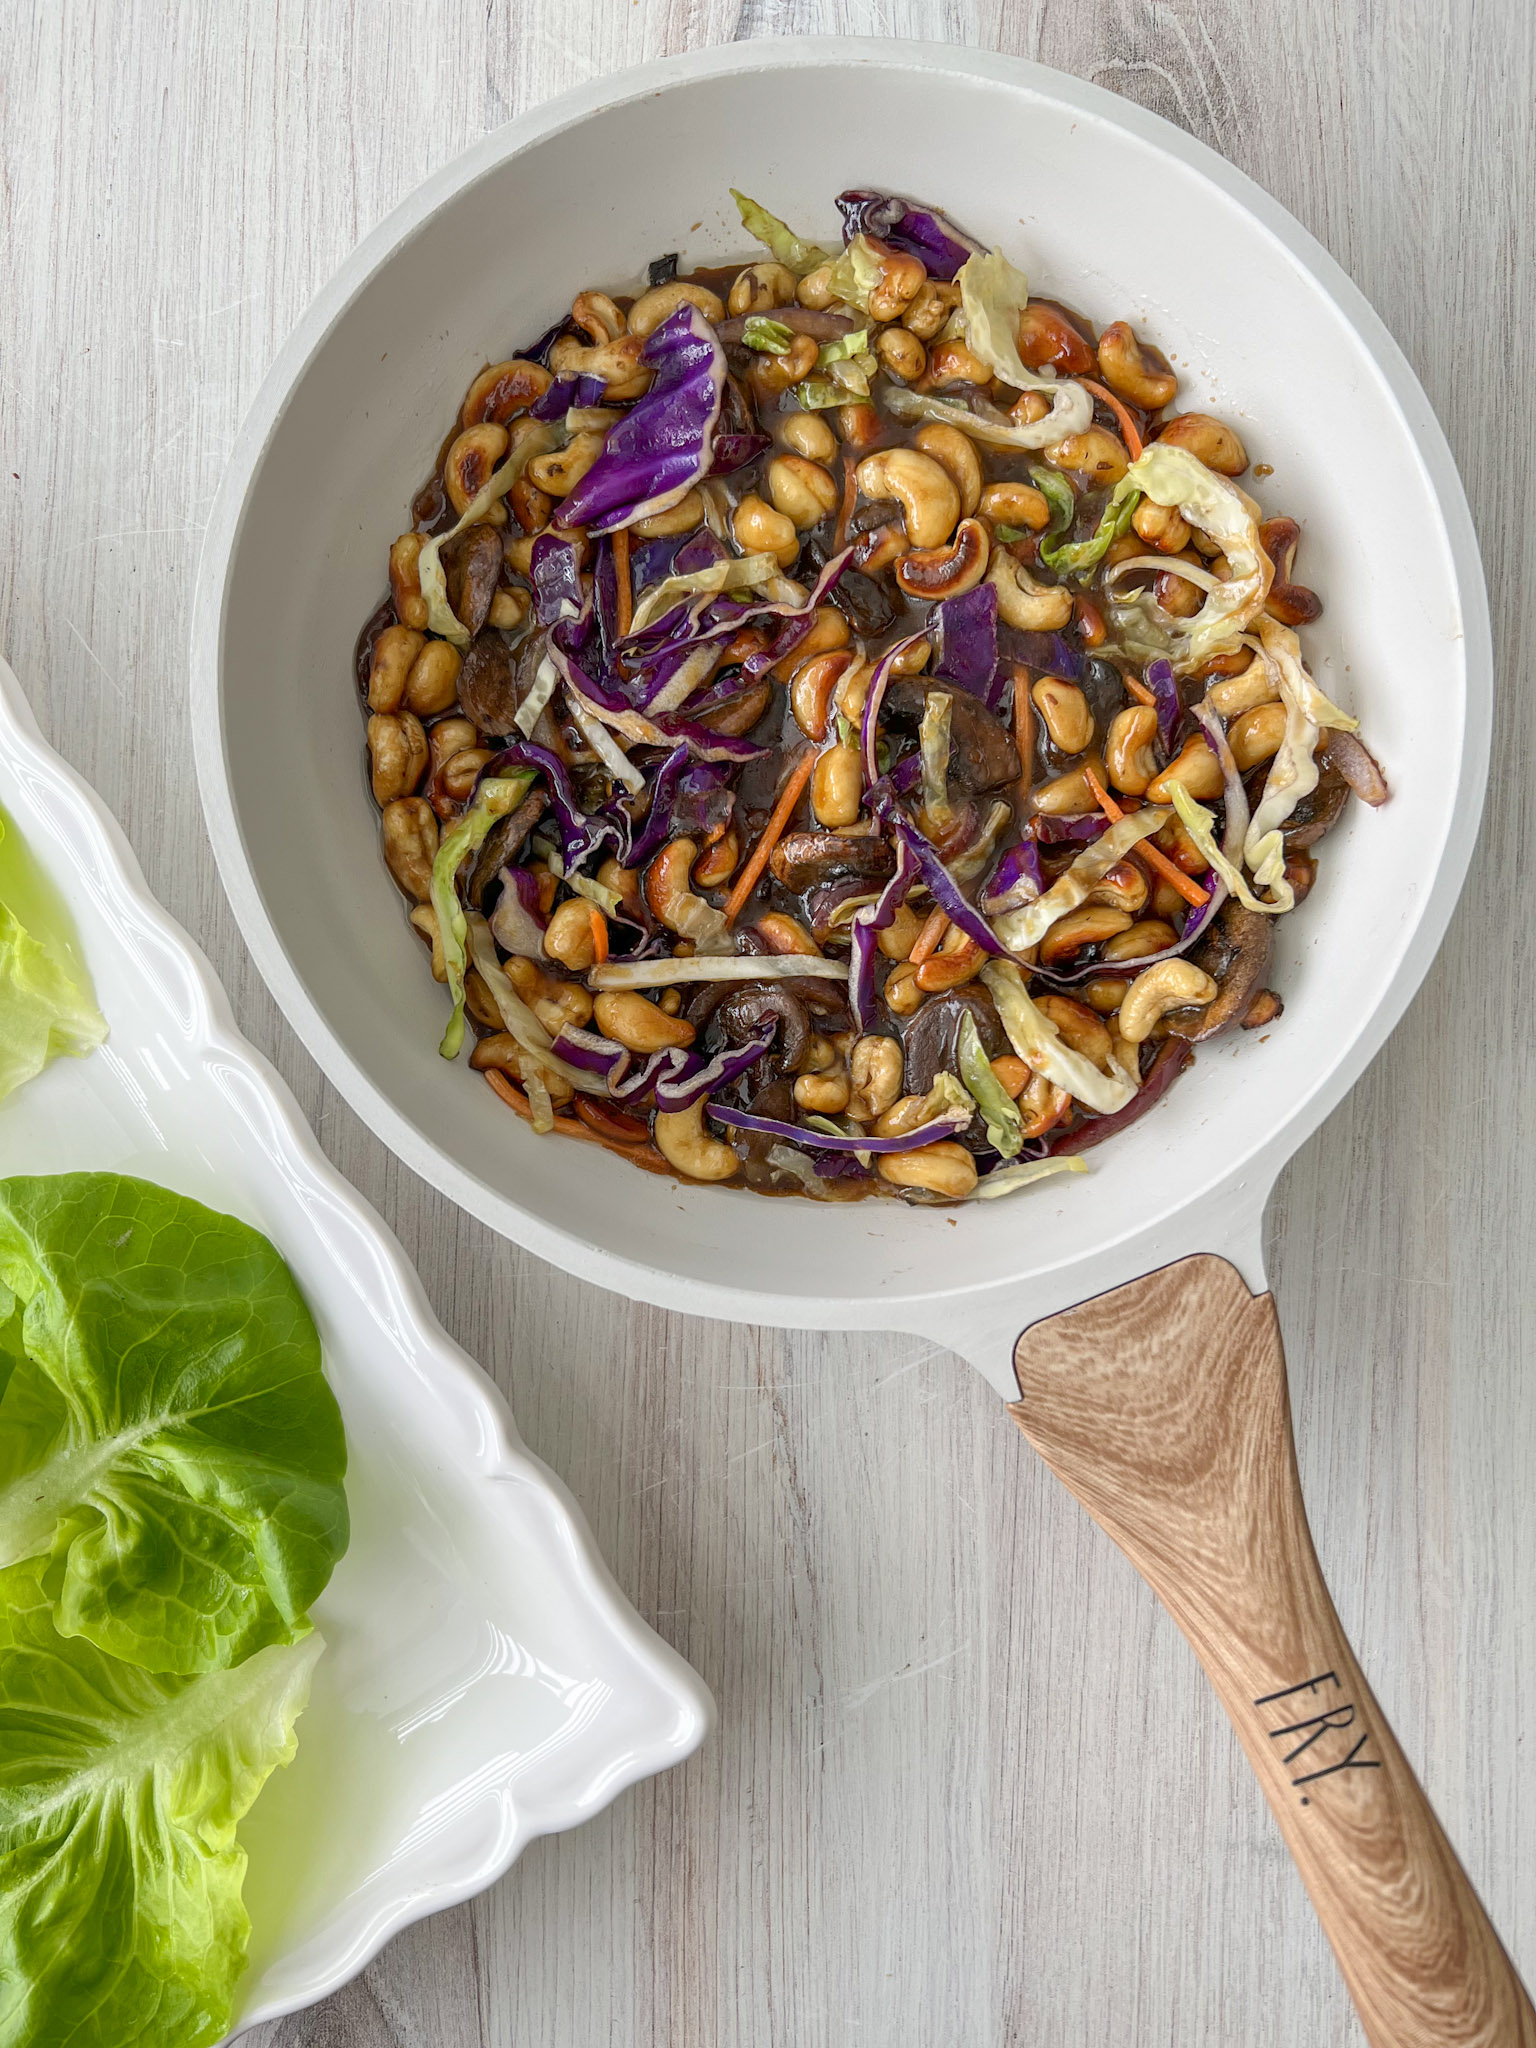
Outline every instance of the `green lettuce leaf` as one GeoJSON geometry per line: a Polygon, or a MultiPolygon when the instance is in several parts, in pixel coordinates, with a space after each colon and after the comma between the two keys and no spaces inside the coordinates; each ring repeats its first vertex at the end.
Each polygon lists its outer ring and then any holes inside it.
{"type": "Polygon", "coordinates": [[[0,811],[0,1098],[36,1076],[55,1056],[83,1057],[105,1040],[108,1028],[95,1003],[89,977],[64,905],[58,901],[12,822],[0,811]]]}
{"type": "Polygon", "coordinates": [[[308,1632],[307,1612],[346,1546],[345,1447],[339,1409],[322,1373],[319,1341],[307,1307],[281,1257],[257,1230],[149,1183],[108,1173],[0,1180],[0,1327],[10,1372],[0,1403],[0,1569],[33,1559],[64,1634],[153,1672],[192,1674],[234,1664],[269,1645],[292,1643],[308,1632]]]}
{"type": "Polygon", "coordinates": [[[783,222],[755,201],[734,188],[729,188],[744,226],[752,237],[767,247],[776,259],[801,277],[829,259],[828,254],[816,245],[801,239],[783,222]]]}
{"type": "Polygon", "coordinates": [[[321,1639],[263,1649],[238,1667],[190,1678],[152,1674],[105,1655],[87,1640],[59,1635],[36,1565],[19,1565],[0,1575],[0,2048],[122,2048],[129,2043],[204,2048],[228,2031],[235,1983],[244,1967],[250,1925],[240,1896],[247,1861],[234,1832],[273,1769],[289,1760],[321,1639]]]}

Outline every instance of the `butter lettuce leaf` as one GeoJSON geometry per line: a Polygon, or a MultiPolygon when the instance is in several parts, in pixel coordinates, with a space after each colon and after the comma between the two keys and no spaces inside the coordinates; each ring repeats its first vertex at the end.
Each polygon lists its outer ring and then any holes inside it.
{"type": "Polygon", "coordinates": [[[338,1406],[322,1374],[319,1338],[300,1292],[276,1249],[252,1227],[147,1182],[106,1173],[0,1180],[0,1370],[10,1368],[0,1400],[0,1569],[34,1560],[62,1633],[151,1672],[193,1674],[235,1664],[268,1646],[293,1643],[308,1632],[307,1612],[348,1543],[344,1438],[338,1406]]]}
{"type": "Polygon", "coordinates": [[[206,2048],[229,2029],[234,1988],[245,1962],[250,1925],[240,1897],[246,1862],[235,1829],[273,1769],[289,1760],[321,1639],[263,1649],[238,1667],[189,1678],[147,1672],[104,1654],[84,1638],[60,1635],[38,1566],[26,1563],[0,1574],[0,2048],[121,2048],[132,2042],[206,2048]]]}
{"type": "Polygon", "coordinates": [[[108,1028],[95,1002],[88,974],[63,904],[56,899],[13,823],[0,811],[0,1098],[12,1093],[58,1056],[83,1057],[105,1040],[108,1028]]]}

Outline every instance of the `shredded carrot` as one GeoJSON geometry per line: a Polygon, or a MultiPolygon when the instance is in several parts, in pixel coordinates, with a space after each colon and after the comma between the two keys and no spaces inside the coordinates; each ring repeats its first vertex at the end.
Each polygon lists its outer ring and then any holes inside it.
{"type": "Polygon", "coordinates": [[[843,494],[834,533],[834,552],[840,552],[846,544],[848,526],[854,510],[857,493],[856,466],[850,454],[845,450],[843,455],[844,469],[843,494]]]}
{"type": "Polygon", "coordinates": [[[941,942],[949,923],[948,915],[941,908],[934,908],[920,932],[908,957],[911,964],[915,966],[921,965],[929,959],[941,942]]]}
{"type": "Polygon", "coordinates": [[[616,626],[619,637],[627,635],[631,628],[633,613],[633,599],[630,560],[630,535],[627,527],[620,527],[612,534],[613,556],[617,582],[616,626]]]}
{"type": "Polygon", "coordinates": [[[1034,735],[1031,714],[1030,684],[1028,670],[1017,663],[1013,668],[1013,718],[1015,741],[1021,765],[1021,796],[1027,802],[1031,785],[1034,748],[1034,735]]]}
{"type": "Polygon", "coordinates": [[[1125,675],[1122,679],[1128,692],[1145,705],[1155,709],[1157,705],[1155,693],[1140,679],[1125,675]]]}
{"type": "Polygon", "coordinates": [[[595,904],[589,904],[589,912],[594,948],[595,964],[603,964],[609,958],[609,938],[607,921],[601,909],[595,904]]]}
{"type": "MultiPolygon", "coordinates": [[[[670,1174],[673,1170],[659,1151],[648,1143],[624,1143],[597,1131],[569,1116],[556,1115],[551,1133],[575,1138],[598,1145],[652,1172],[670,1174]]],[[[500,1099],[526,1121],[532,1121],[532,1109],[525,1095],[502,1073],[494,1069],[487,1069],[484,1076],[500,1099]]]]}
{"type": "MultiPolygon", "coordinates": [[[[1143,858],[1195,908],[1203,908],[1210,900],[1209,893],[1182,870],[1148,839],[1142,839],[1135,849],[1137,855],[1143,858]]],[[[1127,815],[1100,782],[1091,767],[1085,765],[1084,776],[1100,809],[1113,824],[1127,815]]]]}
{"type": "Polygon", "coordinates": [[[762,835],[738,877],[725,906],[723,915],[727,925],[732,924],[756,886],[774,847],[783,833],[798,800],[809,781],[818,757],[815,751],[808,749],[787,780],[762,835]]]}
{"type": "Polygon", "coordinates": [[[1080,383],[1099,398],[1113,411],[1121,426],[1128,450],[1133,461],[1141,456],[1144,444],[1131,415],[1122,402],[1104,386],[1087,378],[1078,378],[1080,383]]]}

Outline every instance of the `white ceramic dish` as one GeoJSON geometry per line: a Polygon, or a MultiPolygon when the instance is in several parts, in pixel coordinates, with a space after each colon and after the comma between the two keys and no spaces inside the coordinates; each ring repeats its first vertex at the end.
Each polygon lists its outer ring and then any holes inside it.
{"type": "Polygon", "coordinates": [[[314,1615],[326,1640],[292,1766],[274,1775],[240,1834],[250,1853],[251,1964],[239,1997],[242,2027],[304,2005],[344,1984],[399,1927],[491,1884],[533,1837],[577,1825],[635,1780],[690,1755],[711,1724],[705,1686],[623,1601],[566,1490],[522,1445],[502,1396],[436,1322],[413,1270],[380,1220],[325,1160],[283,1082],[241,1036],[207,962],[151,896],[120,828],[91,790],[43,743],[13,673],[0,661],[0,799],[74,917],[112,1036],[88,1061],[61,1060],[0,1107],[0,1173],[111,1170],[149,1178],[258,1225],[287,1257],[315,1314],[348,1433],[352,1541],[314,1615]]]}
{"type": "Polygon", "coordinates": [[[1475,836],[1489,743],[1490,644],[1475,541],[1454,466],[1422,392],[1382,324],[1324,251],[1274,202],[1201,144],[1108,93],[1023,62],[933,45],[776,40],[699,53],[591,85],[511,124],[430,180],[362,244],[311,308],[281,353],[240,435],[208,529],[194,618],[194,714],[202,795],[223,878],[257,963],[304,1042],[360,1114],[412,1167],[501,1231],[600,1285],[690,1311],[796,1325],[901,1327],[959,1349],[1008,1392],[1008,1340],[1024,1322],[1195,1248],[1226,1250],[1257,1287],[1261,1209],[1281,1163],[1340,1098],[1387,1036],[1426,969],[1452,910],[1475,836]],[[1302,574],[1323,586],[1329,610],[1307,638],[1324,687],[1360,714],[1397,794],[1381,813],[1354,812],[1328,840],[1319,888],[1301,916],[1283,923],[1276,979],[1288,1002],[1281,1028],[1209,1046],[1155,1114],[1091,1158],[1092,1174],[952,1215],[875,1202],[837,1211],[710,1187],[659,1192],[594,1149],[537,1139],[512,1116],[489,1113],[484,1082],[434,1056],[444,1010],[383,867],[362,779],[360,722],[349,682],[352,640],[383,590],[385,554],[470,376],[542,330],[581,287],[635,277],[648,255],[681,246],[686,260],[721,260],[745,247],[726,186],[746,188],[809,233],[834,233],[833,194],[851,183],[921,193],[1098,318],[1132,317],[1181,363],[1185,398],[1240,421],[1254,458],[1275,466],[1262,498],[1303,521],[1302,574]]]}

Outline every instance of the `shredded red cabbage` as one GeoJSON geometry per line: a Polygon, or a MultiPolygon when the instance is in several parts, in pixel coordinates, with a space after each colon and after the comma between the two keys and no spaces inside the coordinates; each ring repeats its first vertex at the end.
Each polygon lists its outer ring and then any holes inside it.
{"type": "Polygon", "coordinates": [[[986,919],[967,899],[935,849],[893,801],[887,800],[879,813],[883,822],[895,833],[899,844],[907,847],[917,862],[922,876],[936,905],[943,910],[954,924],[986,952],[995,956],[1004,956],[1007,950],[996,937],[986,919]]]}
{"type": "Polygon", "coordinates": [[[529,409],[530,416],[545,422],[562,420],[569,409],[594,407],[601,403],[606,388],[604,379],[599,376],[582,374],[557,378],[529,409]]]}
{"type": "Polygon", "coordinates": [[[650,389],[609,430],[596,460],[562,503],[562,522],[604,534],[677,504],[709,470],[726,377],[725,353],[699,308],[684,303],[645,340],[642,357],[656,372],[650,389]]]}
{"type": "Polygon", "coordinates": [[[934,209],[914,207],[898,196],[865,190],[847,190],[835,200],[844,221],[844,244],[861,233],[921,259],[931,277],[951,283],[970,255],[984,252],[984,246],[960,230],[948,217],[934,209]]]}
{"type": "Polygon", "coordinates": [[[1157,658],[1147,665],[1144,679],[1156,699],[1159,741],[1165,755],[1171,751],[1174,734],[1181,712],[1178,688],[1171,664],[1167,659],[1157,658]]]}
{"type": "Polygon", "coordinates": [[[549,626],[561,620],[578,618],[585,600],[580,576],[578,551],[574,543],[546,532],[535,541],[531,553],[530,577],[534,593],[534,617],[539,624],[549,626]]]}
{"type": "Polygon", "coordinates": [[[814,1152],[890,1154],[913,1150],[966,1129],[972,1119],[972,1111],[956,1112],[937,1118],[898,1137],[850,1136],[809,1130],[795,1124],[746,1112],[711,1100],[705,1106],[709,1117],[731,1128],[782,1138],[814,1152]]]}
{"type": "Polygon", "coordinates": [[[991,703],[998,662],[998,602],[996,585],[985,581],[962,595],[940,602],[930,615],[930,625],[935,630],[936,650],[932,673],[956,684],[991,703]]]}
{"type": "Polygon", "coordinates": [[[878,934],[891,926],[898,909],[918,877],[919,863],[905,839],[897,838],[897,869],[874,903],[860,908],[853,917],[849,988],[849,1004],[857,1030],[866,1030],[874,1008],[874,966],[878,934]]]}
{"type": "Polygon", "coordinates": [[[991,917],[1038,899],[1045,886],[1036,841],[1026,837],[1001,855],[980,897],[981,908],[991,917]]]}

